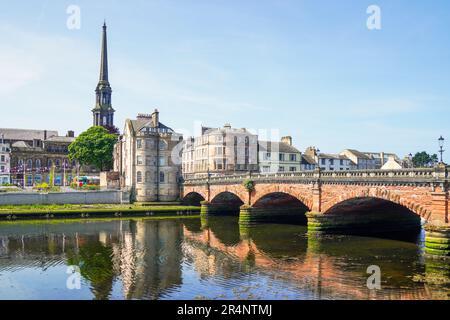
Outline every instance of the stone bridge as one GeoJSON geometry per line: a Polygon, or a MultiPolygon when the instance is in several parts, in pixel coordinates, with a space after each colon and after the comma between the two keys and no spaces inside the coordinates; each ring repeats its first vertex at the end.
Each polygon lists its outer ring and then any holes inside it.
{"type": "Polygon", "coordinates": [[[240,224],[247,225],[262,222],[292,222],[307,223],[310,231],[323,231],[343,233],[367,232],[374,233],[397,232],[421,228],[421,223],[426,225],[426,249],[428,253],[450,256],[449,198],[448,167],[441,166],[434,168],[421,169],[353,171],[310,171],[290,173],[238,175],[185,180],[183,187],[183,198],[186,203],[202,205],[202,215],[227,214],[239,214],[240,224]]]}

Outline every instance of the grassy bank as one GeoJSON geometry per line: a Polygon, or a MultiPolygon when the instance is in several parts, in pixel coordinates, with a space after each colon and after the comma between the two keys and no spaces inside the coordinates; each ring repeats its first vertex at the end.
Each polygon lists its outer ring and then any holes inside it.
{"type": "Polygon", "coordinates": [[[103,205],[30,205],[0,206],[0,220],[32,219],[71,218],[80,219],[78,218],[101,217],[144,216],[168,216],[195,215],[199,214],[199,207],[176,205],[156,205],[152,206],[132,205],[111,205],[105,204],[103,205]]]}

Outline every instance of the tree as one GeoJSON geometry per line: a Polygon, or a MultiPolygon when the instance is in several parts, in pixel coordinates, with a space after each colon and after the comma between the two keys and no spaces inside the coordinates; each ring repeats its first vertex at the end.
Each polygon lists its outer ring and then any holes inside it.
{"type": "Polygon", "coordinates": [[[101,171],[112,169],[113,159],[113,150],[117,139],[116,135],[108,133],[108,130],[100,126],[94,126],[89,129],[78,136],[75,141],[69,145],[69,158],[71,161],[76,160],[82,165],[90,165],[94,166],[101,171]]]}
{"type": "Polygon", "coordinates": [[[412,159],[415,168],[428,167],[433,166],[437,161],[438,163],[438,158],[436,154],[430,155],[427,152],[423,151],[415,154],[415,155],[412,159]]]}

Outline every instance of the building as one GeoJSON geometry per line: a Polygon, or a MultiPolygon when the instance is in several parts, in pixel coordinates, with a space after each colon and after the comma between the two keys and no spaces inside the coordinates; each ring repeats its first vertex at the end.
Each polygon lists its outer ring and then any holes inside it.
{"type": "Polygon", "coordinates": [[[96,95],[96,102],[95,106],[92,110],[93,118],[93,126],[103,126],[109,129],[115,128],[114,123],[114,113],[115,111],[112,106],[112,102],[111,98],[112,94],[112,90],[109,82],[108,67],[107,33],[107,28],[105,23],[103,26],[102,43],[101,56],[100,73],[99,82],[97,86],[95,91],[96,95]]]}
{"type": "Polygon", "coordinates": [[[261,173],[296,172],[301,171],[301,152],[292,145],[292,136],[282,137],[281,142],[267,141],[258,141],[258,164],[261,173]]]}
{"type": "Polygon", "coordinates": [[[240,173],[258,172],[258,136],[251,133],[245,128],[237,129],[228,124],[221,128],[212,128],[202,127],[201,135],[197,137],[193,137],[184,142],[182,164],[183,176],[186,178],[212,176],[228,175],[240,173]]]}
{"type": "Polygon", "coordinates": [[[386,163],[392,158],[397,162],[401,162],[401,160],[397,155],[393,153],[379,152],[362,152],[365,154],[375,160],[375,169],[381,169],[384,165],[386,163]]]}
{"type": "MultiPolygon", "coordinates": [[[[346,149],[340,153],[340,155],[345,156],[351,160],[356,166],[354,169],[361,170],[370,170],[377,169],[377,166],[376,161],[372,156],[356,150],[352,149],[346,149]]],[[[378,169],[381,167],[379,165],[378,169]]]]}
{"type": "Polygon", "coordinates": [[[398,170],[403,168],[401,164],[392,156],[388,158],[388,159],[381,168],[381,170],[398,170]]]}
{"type": "Polygon", "coordinates": [[[0,144],[0,185],[10,184],[11,180],[10,179],[10,145],[1,141],[0,144]]]}
{"type": "Polygon", "coordinates": [[[156,109],[151,115],[143,114],[139,114],[135,120],[126,119],[124,133],[118,138],[118,142],[115,147],[114,156],[114,171],[119,172],[121,188],[125,187],[134,190],[135,200],[139,202],[162,201],[175,201],[179,199],[180,192],[181,160],[182,136],[163,124],[159,120],[159,113],[156,109]]]}
{"type": "Polygon", "coordinates": [[[306,159],[310,160],[314,159],[316,164],[321,170],[330,171],[336,171],[353,170],[357,165],[344,155],[320,153],[318,151],[315,147],[309,147],[305,150],[304,155],[308,157],[306,159]]]}
{"type": "Polygon", "coordinates": [[[49,183],[50,173],[51,169],[54,168],[54,185],[60,186],[70,184],[74,176],[82,172],[96,172],[90,168],[80,167],[76,161],[69,161],[68,156],[68,146],[75,140],[74,131],[69,131],[66,136],[59,136],[57,131],[17,129],[12,129],[0,128],[0,133],[4,138],[4,142],[10,146],[10,178],[12,184],[29,187],[45,182],[49,183]]]}
{"type": "Polygon", "coordinates": [[[304,171],[308,171],[315,170],[317,165],[317,163],[314,159],[314,158],[309,155],[303,154],[301,156],[301,170],[304,171]]]}
{"type": "Polygon", "coordinates": [[[396,162],[401,162],[398,156],[392,153],[378,152],[362,152],[352,149],[347,149],[339,154],[347,156],[350,159],[357,165],[355,169],[360,170],[366,170],[381,169],[386,162],[392,157],[396,162]]]}

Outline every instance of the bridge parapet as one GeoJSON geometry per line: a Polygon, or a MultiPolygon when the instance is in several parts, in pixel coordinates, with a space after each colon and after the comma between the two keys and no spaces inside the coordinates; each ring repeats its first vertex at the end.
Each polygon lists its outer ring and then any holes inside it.
{"type": "Polygon", "coordinates": [[[362,170],[340,171],[320,171],[322,170],[283,173],[261,174],[234,175],[194,179],[185,180],[184,185],[191,186],[209,184],[235,184],[242,183],[245,179],[250,179],[256,182],[285,182],[310,183],[320,181],[323,183],[375,183],[398,184],[420,184],[445,183],[448,178],[448,172],[447,168],[443,169],[433,168],[425,168],[421,169],[380,170],[362,170]]]}

